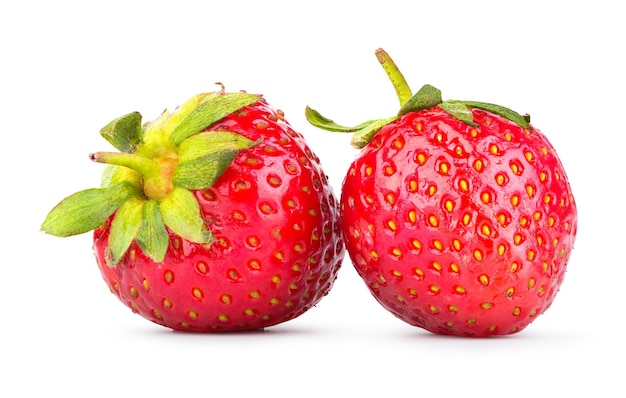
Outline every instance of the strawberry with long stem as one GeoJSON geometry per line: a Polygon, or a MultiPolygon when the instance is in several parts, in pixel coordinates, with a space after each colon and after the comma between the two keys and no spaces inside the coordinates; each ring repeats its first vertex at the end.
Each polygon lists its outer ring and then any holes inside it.
{"type": "Polygon", "coordinates": [[[577,209],[565,171],[553,147],[545,136],[530,124],[530,117],[498,105],[476,101],[442,100],[440,90],[427,84],[413,94],[394,62],[383,49],[375,53],[393,85],[400,101],[400,111],[391,117],[371,120],[353,127],[341,126],[307,106],[306,115],[310,123],[325,130],[353,133],[352,144],[362,150],[350,167],[343,184],[340,205],[343,235],[350,258],[372,294],[381,305],[402,320],[435,333],[464,336],[485,336],[517,333],[550,307],[564,278],[577,231],[577,209]]]}

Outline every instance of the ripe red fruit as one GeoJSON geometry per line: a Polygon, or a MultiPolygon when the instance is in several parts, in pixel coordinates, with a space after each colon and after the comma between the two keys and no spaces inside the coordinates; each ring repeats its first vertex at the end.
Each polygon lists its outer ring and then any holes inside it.
{"type": "Polygon", "coordinates": [[[41,229],[56,236],[67,236],[94,230],[94,247],[98,266],[110,290],[133,311],[151,321],[173,329],[200,332],[244,330],[268,327],[293,319],[314,306],[332,287],[344,254],[344,249],[338,225],[338,205],[318,159],[300,134],[294,131],[281,112],[271,108],[261,96],[244,93],[221,92],[196,95],[171,114],[167,111],[158,119],[142,126],[139,113],[131,113],[113,121],[102,129],[101,134],[121,152],[116,153],[100,152],[91,155],[92,160],[110,164],[104,173],[102,187],[79,192],[60,202],[50,213],[41,229]]]}
{"type": "Polygon", "coordinates": [[[493,104],[464,101],[442,101],[438,90],[428,84],[413,96],[402,76],[386,53],[378,49],[377,54],[396,88],[402,107],[397,117],[367,122],[354,128],[343,127],[307,107],[307,117],[312,124],[331,131],[356,131],[353,144],[364,149],[351,165],[343,184],[340,206],[345,244],[354,266],[380,304],[405,322],[439,334],[466,336],[504,335],[519,332],[551,305],[563,280],[577,230],[576,205],[562,164],[545,136],[528,123],[530,118],[493,104]]]}

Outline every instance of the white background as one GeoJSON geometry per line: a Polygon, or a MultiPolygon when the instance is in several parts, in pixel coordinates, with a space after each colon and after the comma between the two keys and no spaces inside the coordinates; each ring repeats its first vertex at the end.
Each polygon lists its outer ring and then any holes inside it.
{"type": "Polygon", "coordinates": [[[624,15],[619,1],[326,1],[66,1],[5,1],[0,7],[1,228],[0,305],[0,397],[96,396],[145,397],[177,396],[265,397],[382,396],[545,397],[549,396],[624,397],[624,339],[625,227],[624,201],[625,107],[624,15]],[[112,118],[136,110],[149,120],[198,92],[214,91],[219,80],[229,89],[261,93],[309,140],[338,194],[345,171],[358,152],[348,145],[349,137],[315,130],[302,115],[307,104],[345,125],[392,115],[399,109],[395,93],[373,53],[380,46],[390,53],[415,91],[426,82],[441,88],[444,98],[495,102],[533,116],[533,124],[547,135],[559,153],[572,184],[579,211],[579,232],[564,284],[553,306],[520,334],[506,338],[470,339],[435,336],[397,320],[374,301],[347,259],[331,292],[319,305],[297,319],[261,332],[209,335],[174,333],[134,315],[109,293],[94,263],[89,234],[66,239],[53,238],[38,231],[46,214],[63,196],[98,184],[102,167],[88,161],[88,152],[111,149],[97,131],[112,118]]]}

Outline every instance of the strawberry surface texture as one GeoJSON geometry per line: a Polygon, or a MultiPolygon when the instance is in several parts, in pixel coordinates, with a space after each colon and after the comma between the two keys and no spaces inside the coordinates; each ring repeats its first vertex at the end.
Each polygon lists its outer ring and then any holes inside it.
{"type": "Polygon", "coordinates": [[[497,105],[467,101],[442,101],[438,90],[428,84],[413,95],[391,58],[381,48],[376,54],[390,76],[400,100],[401,111],[392,118],[370,121],[352,128],[339,125],[307,107],[307,117],[312,124],[331,131],[354,132],[354,146],[362,149],[350,166],[344,181],[340,200],[343,236],[351,261],[373,296],[386,309],[405,322],[437,334],[476,337],[513,334],[522,330],[551,306],[563,281],[578,227],[576,204],[565,172],[555,150],[546,137],[529,123],[529,118],[497,105]]]}
{"type": "Polygon", "coordinates": [[[291,127],[281,111],[273,109],[261,96],[244,93],[227,93],[223,91],[195,96],[172,113],[166,112],[157,120],[142,125],[138,113],[127,114],[105,126],[100,133],[121,152],[101,152],[90,155],[92,160],[108,164],[101,187],[82,191],[63,200],[51,211],[42,227],[44,231],[59,236],[67,236],[92,230],[97,264],[110,291],[134,312],[155,323],[172,329],[196,332],[236,331],[269,327],[296,318],[314,306],[331,290],[344,255],[344,248],[338,220],[338,204],[318,159],[302,136],[291,127]]]}

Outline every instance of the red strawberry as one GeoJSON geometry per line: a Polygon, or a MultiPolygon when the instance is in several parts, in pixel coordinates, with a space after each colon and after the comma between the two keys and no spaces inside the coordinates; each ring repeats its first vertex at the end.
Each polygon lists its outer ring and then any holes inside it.
{"type": "Polygon", "coordinates": [[[340,206],[345,244],[354,266],[374,296],[387,310],[408,323],[438,334],[469,336],[503,335],[519,332],[551,305],[563,280],[577,230],[576,205],[562,164],[545,136],[529,124],[529,119],[501,106],[467,101],[441,101],[439,89],[426,85],[414,96],[390,57],[381,49],[376,53],[394,85],[402,106],[398,115],[388,119],[370,121],[354,128],[343,127],[307,107],[307,118],[316,126],[333,131],[356,131],[353,144],[364,149],[351,165],[343,184],[340,206]]]}
{"type": "Polygon", "coordinates": [[[134,312],[156,323],[173,329],[199,332],[243,330],[268,327],[293,319],[311,308],[331,289],[345,252],[338,225],[338,205],[319,162],[301,135],[293,130],[282,113],[271,108],[261,96],[244,93],[226,93],[222,91],[195,96],[172,113],[165,111],[160,118],[142,127],[139,113],[131,113],[111,122],[100,131],[120,152],[99,152],[91,155],[92,160],[110,164],[104,173],[102,187],[79,192],[60,202],[49,214],[42,226],[43,231],[59,236],[68,236],[94,230],[94,246],[98,266],[111,291],[134,312]]]}

